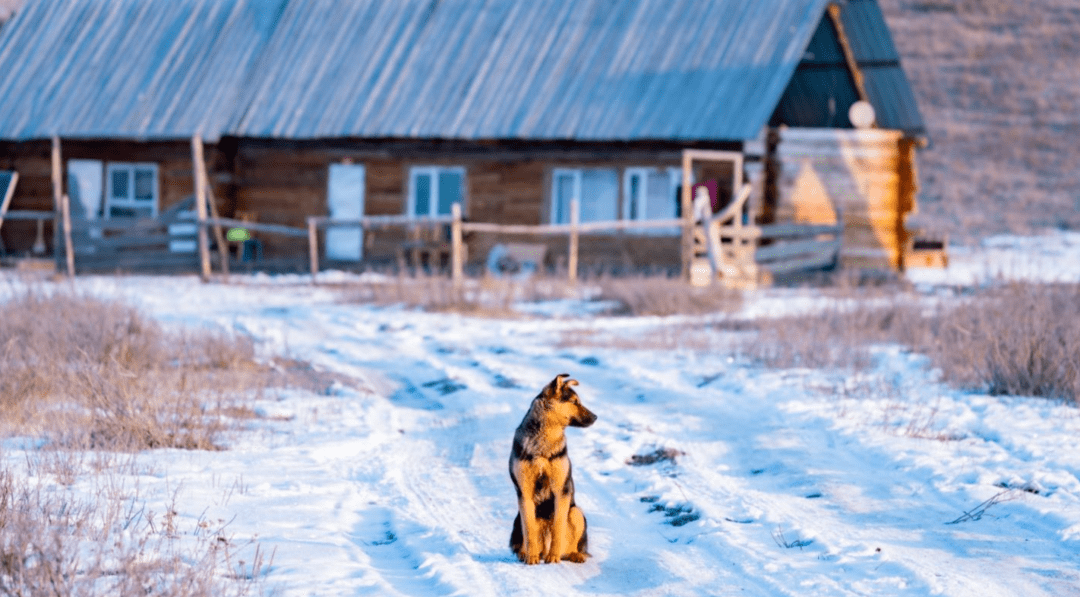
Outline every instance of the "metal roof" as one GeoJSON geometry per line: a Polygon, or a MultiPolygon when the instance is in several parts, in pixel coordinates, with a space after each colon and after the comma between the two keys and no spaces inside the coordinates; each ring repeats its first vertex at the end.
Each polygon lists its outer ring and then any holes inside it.
{"type": "Polygon", "coordinates": [[[909,134],[925,136],[927,132],[910,84],[901,66],[900,56],[894,45],[883,14],[875,0],[847,0],[841,11],[841,19],[856,61],[864,78],[864,86],[869,100],[875,109],[878,127],[902,130],[909,134]]]}
{"type": "Polygon", "coordinates": [[[11,139],[47,138],[56,133],[66,137],[142,138],[186,138],[199,131],[212,139],[225,131],[237,108],[240,92],[270,35],[285,0],[30,0],[0,31],[0,64],[5,74],[0,79],[0,137],[11,139]]]}
{"type": "MultiPolygon", "coordinates": [[[[776,106],[823,14],[828,0],[31,0],[0,32],[0,63],[8,74],[0,80],[0,138],[26,139],[52,136],[116,138],[186,138],[199,131],[210,140],[225,135],[286,138],[387,137],[467,139],[684,140],[736,140],[756,137],[776,106]]],[[[886,96],[898,82],[883,77],[886,96]]],[[[875,35],[888,32],[874,25],[866,30],[875,35]]],[[[874,2],[850,0],[846,7],[874,2]]]]}
{"type": "Polygon", "coordinates": [[[282,16],[245,114],[230,127],[240,136],[306,138],[342,136],[537,139],[739,139],[756,137],[795,67],[824,7],[826,0],[594,0],[554,1],[473,0],[309,0],[291,3],[282,16]]]}

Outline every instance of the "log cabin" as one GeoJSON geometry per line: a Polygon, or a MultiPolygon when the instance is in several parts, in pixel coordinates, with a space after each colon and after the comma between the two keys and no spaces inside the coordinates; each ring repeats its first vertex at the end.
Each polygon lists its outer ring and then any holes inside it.
{"type": "MultiPolygon", "coordinates": [[[[744,182],[752,187],[747,223],[838,223],[842,228],[840,266],[902,269],[912,242],[904,220],[917,206],[916,149],[926,144],[926,130],[880,9],[874,0],[429,0],[28,0],[0,32],[0,169],[20,173],[9,213],[58,213],[64,196],[76,221],[106,222],[175,217],[189,207],[196,185],[192,139],[203,141],[213,207],[224,217],[302,229],[311,215],[345,219],[381,215],[444,217],[457,202],[469,221],[514,224],[567,223],[570,201],[576,199],[582,222],[683,218],[681,169],[686,151],[718,151],[741,159],[694,165],[693,181],[713,181],[713,208],[720,211],[744,182]],[[871,114],[865,123],[852,123],[856,104],[871,114]]],[[[680,265],[680,232],[676,227],[582,237],[581,259],[597,267],[636,269],[680,265]]],[[[139,243],[94,247],[102,231],[73,238],[78,269],[194,268],[191,244],[172,240],[163,255],[139,259],[139,243]]],[[[410,232],[328,229],[320,242],[322,259],[340,268],[392,263],[410,232]]],[[[10,219],[0,226],[5,255],[54,252],[65,242],[56,219],[10,219]]],[[[308,251],[304,238],[259,233],[258,261],[267,268],[302,262],[308,251]]],[[[468,237],[470,261],[481,264],[501,237],[479,234],[468,237]]],[[[565,242],[540,239],[550,244],[549,266],[564,262],[565,242]]]]}

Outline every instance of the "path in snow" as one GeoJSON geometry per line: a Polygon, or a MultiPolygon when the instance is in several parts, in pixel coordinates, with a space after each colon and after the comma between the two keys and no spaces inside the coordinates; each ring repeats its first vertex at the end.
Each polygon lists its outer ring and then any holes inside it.
{"type": "Polygon", "coordinates": [[[648,345],[652,319],[503,321],[336,304],[326,289],[200,285],[192,279],[88,279],[82,284],[96,292],[130,297],[160,318],[177,324],[219,326],[253,336],[271,352],[283,352],[356,380],[318,396],[293,390],[260,406],[268,414],[292,417],[262,421],[224,453],[157,452],[144,455],[148,472],[139,482],[142,494],[162,503],[181,486],[180,519],[192,524],[202,517],[231,521],[230,531],[277,553],[268,581],[286,595],[505,595],[509,594],[624,595],[1080,595],[1080,426],[1074,409],[1044,401],[969,396],[937,385],[918,357],[883,347],[876,372],[855,376],[809,371],[768,371],[704,352],[565,347],[559,331],[598,329],[648,345]],[[534,394],[558,372],[579,378],[581,399],[600,417],[595,426],[569,431],[578,502],[588,517],[592,558],[584,565],[522,566],[506,547],[516,504],[507,471],[510,438],[534,394]],[[1018,488],[977,522],[945,524],[1004,488],[1018,488]],[[907,422],[920,420],[955,439],[944,441],[905,436],[907,422]],[[673,459],[633,467],[630,459],[671,448],[673,459]],[[862,391],[883,379],[887,390],[862,391]]]}

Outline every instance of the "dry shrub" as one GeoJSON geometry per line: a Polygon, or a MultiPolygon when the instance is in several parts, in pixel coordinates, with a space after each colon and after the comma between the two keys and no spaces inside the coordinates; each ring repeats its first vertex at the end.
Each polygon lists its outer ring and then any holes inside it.
{"type": "Polygon", "coordinates": [[[1080,397],[1080,285],[1036,284],[1015,284],[991,290],[977,300],[950,311],[943,316],[934,330],[935,344],[924,349],[934,350],[933,357],[948,377],[964,385],[980,387],[992,395],[1030,395],[1077,401],[1080,397]]]}
{"type": "Polygon", "coordinates": [[[516,303],[562,299],[579,295],[581,290],[568,285],[565,281],[542,277],[518,279],[509,278],[503,279],[488,277],[467,280],[456,286],[448,276],[418,274],[414,276],[401,276],[351,285],[342,291],[343,301],[384,305],[398,304],[441,312],[452,312],[480,316],[519,316],[520,312],[513,309],[516,303]]]}
{"type": "Polygon", "coordinates": [[[199,527],[192,533],[181,533],[175,523],[175,512],[171,507],[159,518],[152,513],[130,508],[131,500],[101,488],[93,502],[14,480],[7,471],[0,470],[0,594],[66,597],[88,595],[134,596],[138,595],[195,596],[244,595],[261,592],[261,582],[270,565],[256,547],[251,562],[236,562],[236,552],[251,545],[235,545],[222,525],[199,527]]]}
{"type": "Polygon", "coordinates": [[[466,280],[458,287],[446,276],[420,274],[366,282],[348,287],[341,292],[345,302],[371,303],[383,305],[401,304],[433,311],[443,311],[482,316],[521,316],[514,304],[567,299],[610,301],[615,305],[608,311],[617,314],[650,315],[699,314],[734,311],[741,306],[742,293],[717,286],[706,288],[695,288],[678,279],[662,276],[613,277],[601,275],[574,284],[563,278],[537,276],[518,279],[486,277],[466,280]]]}
{"type": "MultiPolygon", "coordinates": [[[[924,316],[918,307],[907,303],[901,298],[879,298],[872,301],[860,300],[839,300],[828,307],[812,313],[771,318],[762,318],[748,322],[736,322],[736,327],[753,329],[757,332],[741,344],[740,352],[769,366],[786,368],[795,367],[820,368],[828,367],[863,368],[870,364],[870,345],[883,342],[911,343],[910,335],[924,328],[924,316]]],[[[730,323],[722,322],[716,326],[725,329],[730,323]]]]}
{"type": "Polygon", "coordinates": [[[876,343],[899,343],[930,357],[948,380],[960,386],[994,394],[1039,396],[1077,401],[1080,390],[1080,285],[1038,284],[1016,284],[990,288],[962,300],[919,305],[905,295],[866,301],[839,301],[835,306],[810,314],[739,323],[756,331],[741,347],[742,353],[773,367],[827,367],[860,368],[870,365],[869,347],[876,343]]]}
{"type": "Polygon", "coordinates": [[[254,361],[254,347],[248,339],[207,331],[195,333],[169,332],[131,307],[91,297],[59,292],[27,291],[4,305],[5,318],[0,319],[0,411],[0,421],[6,434],[49,438],[57,446],[132,451],[150,448],[217,449],[221,437],[233,424],[218,415],[249,394],[264,372],[254,361]]]}
{"type": "Polygon", "coordinates": [[[677,278],[651,276],[649,277],[628,277],[622,278],[606,277],[599,278],[596,282],[600,289],[599,299],[617,302],[621,307],[616,312],[634,315],[652,315],[663,316],[681,314],[694,315],[733,312],[742,306],[742,292],[727,289],[718,284],[702,288],[691,286],[684,280],[677,278]]]}

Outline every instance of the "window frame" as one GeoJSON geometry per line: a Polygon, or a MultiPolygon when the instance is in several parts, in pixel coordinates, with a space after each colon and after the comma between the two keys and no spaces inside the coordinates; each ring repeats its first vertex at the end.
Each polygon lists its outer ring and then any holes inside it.
{"type": "MultiPolygon", "coordinates": [[[[682,185],[682,168],[671,166],[633,166],[624,168],[622,182],[622,191],[621,219],[629,221],[648,221],[656,219],[678,219],[675,214],[679,213],[674,209],[670,218],[648,218],[649,208],[647,187],[649,176],[658,173],[666,174],[668,185],[667,198],[671,199],[675,190],[682,185]],[[631,193],[632,185],[631,181],[636,176],[641,182],[641,205],[634,205],[631,193]]],[[[655,228],[657,229],[628,229],[628,232],[640,234],[665,235],[673,233],[673,229],[655,228]]]]}
{"type": "Polygon", "coordinates": [[[554,224],[566,224],[570,223],[570,204],[568,203],[564,206],[560,203],[558,179],[563,176],[570,176],[572,179],[572,198],[577,198],[580,202],[583,174],[584,168],[574,168],[560,167],[552,169],[551,180],[551,186],[549,223],[554,224]],[[565,220],[560,219],[560,215],[564,208],[567,213],[565,215],[565,220]]]}
{"type": "Polygon", "coordinates": [[[423,218],[435,218],[449,216],[450,214],[439,214],[439,191],[438,178],[441,173],[456,173],[461,177],[460,196],[460,202],[463,212],[466,204],[467,190],[467,169],[463,166],[421,165],[409,167],[408,182],[408,191],[406,205],[406,216],[416,219],[423,218]],[[428,214],[416,214],[417,193],[417,178],[425,175],[431,176],[432,182],[428,214]]]}
{"type": "Polygon", "coordinates": [[[105,192],[102,218],[109,219],[126,217],[128,216],[113,216],[112,211],[114,207],[126,208],[136,210],[146,208],[148,202],[151,211],[148,217],[155,218],[159,215],[160,193],[160,172],[159,165],[154,162],[107,162],[105,172],[105,192]],[[149,202],[135,198],[136,174],[137,170],[150,170],[153,176],[152,191],[152,197],[149,202]],[[118,171],[126,171],[129,175],[129,190],[127,197],[118,199],[114,194],[113,174],[118,171]]]}
{"type": "Polygon", "coordinates": [[[621,203],[620,190],[621,180],[620,175],[621,169],[617,166],[586,166],[572,167],[560,166],[551,170],[548,219],[551,224],[566,224],[570,223],[569,203],[562,205],[559,201],[559,189],[558,178],[562,176],[569,176],[573,178],[572,198],[577,198],[579,202],[579,223],[617,221],[621,218],[619,212],[621,203]],[[603,211],[609,206],[613,215],[613,219],[592,219],[585,216],[595,212],[596,203],[591,204],[587,210],[582,199],[585,182],[585,176],[590,171],[613,175],[614,191],[611,197],[611,204],[602,204],[603,211]],[[560,221],[560,215],[565,208],[565,220],[560,221]]]}

